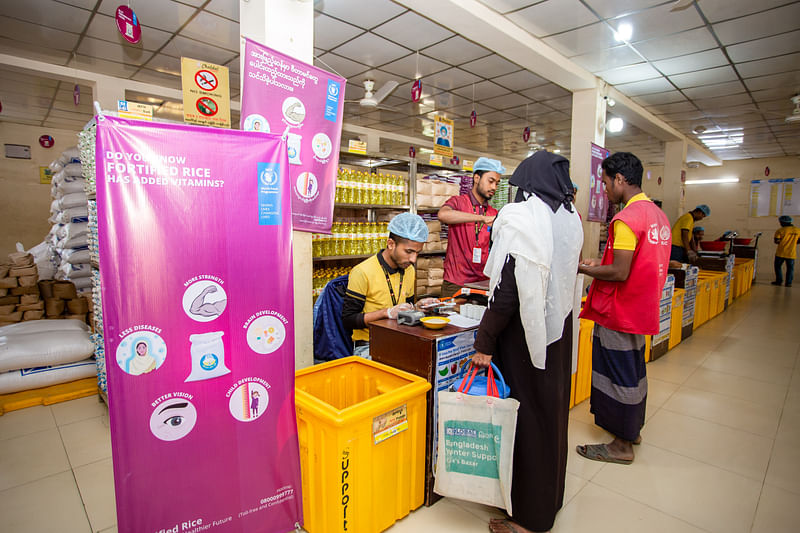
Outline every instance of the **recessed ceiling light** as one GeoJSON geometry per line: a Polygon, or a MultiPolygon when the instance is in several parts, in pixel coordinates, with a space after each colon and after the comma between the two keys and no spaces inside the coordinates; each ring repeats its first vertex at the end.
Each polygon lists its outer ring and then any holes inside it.
{"type": "Polygon", "coordinates": [[[695,127],[694,127],[692,131],[696,134],[699,134],[697,135],[704,133],[706,130],[705,126],[699,125],[695,127]]]}
{"type": "Polygon", "coordinates": [[[631,25],[627,23],[621,23],[618,27],[614,34],[616,40],[620,42],[625,42],[630,41],[633,33],[633,29],[631,25]]]}
{"type": "Polygon", "coordinates": [[[618,117],[613,117],[607,121],[606,127],[608,131],[612,133],[616,133],[622,130],[624,126],[624,120],[618,117]]]}

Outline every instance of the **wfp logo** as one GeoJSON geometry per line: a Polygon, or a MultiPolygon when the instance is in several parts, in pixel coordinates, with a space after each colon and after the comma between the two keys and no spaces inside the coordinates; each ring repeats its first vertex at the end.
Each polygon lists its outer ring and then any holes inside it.
{"type": "Polygon", "coordinates": [[[276,184],[278,180],[278,175],[276,171],[272,168],[265,168],[260,174],[259,178],[261,182],[264,186],[272,186],[276,184]]]}
{"type": "Polygon", "coordinates": [[[329,84],[328,88],[328,92],[331,97],[336,98],[338,97],[339,92],[339,88],[337,84],[329,84]]]}

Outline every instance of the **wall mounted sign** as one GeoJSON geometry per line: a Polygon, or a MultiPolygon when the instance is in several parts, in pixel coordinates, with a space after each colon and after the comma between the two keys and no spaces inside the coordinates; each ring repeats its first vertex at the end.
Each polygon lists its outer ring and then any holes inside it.
{"type": "Polygon", "coordinates": [[[529,129],[531,128],[526,126],[523,131],[523,136],[522,134],[523,141],[527,143],[530,138],[531,130],[529,129]]]}
{"type": "Polygon", "coordinates": [[[411,93],[413,102],[417,102],[421,98],[422,90],[422,83],[420,78],[414,81],[411,89],[411,93]]]}
{"type": "Polygon", "coordinates": [[[30,145],[5,144],[5,158],[22,159],[31,159],[30,145]]]}
{"type": "Polygon", "coordinates": [[[434,120],[434,153],[451,158],[454,154],[454,123],[453,121],[437,115],[434,120]]]}
{"type": "Polygon", "coordinates": [[[45,134],[46,135],[41,135],[38,140],[40,145],[45,148],[51,148],[54,144],[54,139],[52,136],[45,134]]]}
{"type": "Polygon", "coordinates": [[[356,140],[350,140],[348,144],[348,152],[353,153],[364,155],[367,153],[367,143],[362,141],[356,140]]]}
{"type": "Polygon", "coordinates": [[[409,157],[414,158],[415,158],[416,154],[416,150],[415,147],[411,146],[409,148],[409,157]]]}
{"type": "Polygon", "coordinates": [[[463,170],[468,171],[472,171],[473,169],[474,161],[470,160],[463,160],[462,167],[463,170]]]}
{"type": "Polygon", "coordinates": [[[138,17],[132,9],[126,5],[122,5],[117,8],[115,17],[116,21],[116,25],[119,32],[125,40],[133,44],[138,43],[141,39],[141,26],[138,17]]]}
{"type": "Polygon", "coordinates": [[[49,167],[45,166],[40,166],[39,169],[40,184],[49,184],[52,182],[52,178],[53,172],[49,167]]]}
{"type": "Polygon", "coordinates": [[[188,123],[226,128],[230,128],[230,104],[229,71],[227,67],[183,57],[181,63],[183,98],[184,121],[188,123]]]}
{"type": "Polygon", "coordinates": [[[602,161],[610,155],[610,151],[592,143],[591,146],[591,164],[592,174],[590,177],[589,200],[589,206],[587,220],[597,222],[605,222],[608,208],[608,201],[602,179],[603,174],[602,161]]]}

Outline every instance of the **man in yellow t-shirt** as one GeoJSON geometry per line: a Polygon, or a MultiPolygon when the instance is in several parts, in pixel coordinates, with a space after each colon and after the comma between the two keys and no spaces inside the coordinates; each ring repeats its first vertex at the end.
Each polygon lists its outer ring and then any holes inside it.
{"type": "Polygon", "coordinates": [[[782,269],[783,263],[786,263],[786,278],[785,287],[791,287],[793,281],[794,263],[797,254],[796,249],[800,235],[800,228],[794,227],[792,217],[784,215],[778,218],[781,228],[776,231],[774,235],[774,241],[777,246],[774,262],[774,267],[776,279],[771,285],[779,285],[783,284],[783,274],[782,269]]]}
{"type": "Polygon", "coordinates": [[[674,260],[686,264],[689,260],[697,257],[696,252],[692,250],[691,243],[694,223],[710,215],[711,210],[707,204],[701,204],[691,211],[686,213],[677,219],[672,228],[672,248],[670,256],[670,260],[674,260]]]}

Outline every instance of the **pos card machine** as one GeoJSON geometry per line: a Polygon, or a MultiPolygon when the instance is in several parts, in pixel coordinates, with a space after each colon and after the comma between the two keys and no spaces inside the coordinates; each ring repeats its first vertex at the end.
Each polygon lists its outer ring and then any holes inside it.
{"type": "Polygon", "coordinates": [[[401,325],[415,326],[420,324],[420,319],[426,315],[422,311],[412,310],[407,311],[399,311],[397,318],[397,323],[401,325]]]}

